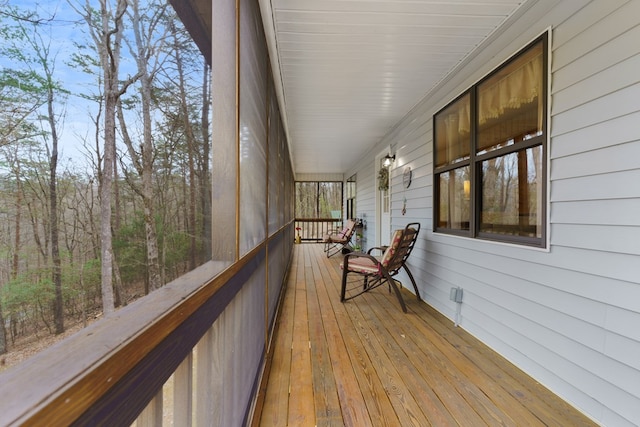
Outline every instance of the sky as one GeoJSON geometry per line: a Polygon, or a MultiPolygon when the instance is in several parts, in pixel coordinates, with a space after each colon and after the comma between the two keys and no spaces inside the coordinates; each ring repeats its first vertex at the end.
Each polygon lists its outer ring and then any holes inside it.
{"type": "MultiPolygon", "coordinates": [[[[69,65],[73,53],[78,50],[73,43],[92,44],[84,21],[73,9],[67,0],[38,1],[32,0],[7,0],[8,4],[23,9],[36,10],[39,16],[48,21],[41,26],[42,37],[51,41],[51,55],[55,57],[54,77],[70,93],[64,105],[58,104],[56,114],[63,114],[59,129],[60,139],[59,156],[61,163],[61,168],[84,169],[90,165],[86,156],[87,150],[83,145],[83,140],[87,140],[92,147],[95,145],[94,128],[90,117],[96,115],[97,107],[96,103],[85,100],[79,94],[97,93],[98,88],[95,76],[89,75],[69,65]]],[[[0,68],[17,68],[17,64],[9,62],[8,58],[0,56],[0,68]]],[[[123,60],[123,69],[125,73],[127,66],[132,67],[132,61],[123,60]]],[[[0,39],[0,43],[6,43],[5,40],[0,39]]],[[[81,0],[70,0],[75,3],[81,0]]]]}

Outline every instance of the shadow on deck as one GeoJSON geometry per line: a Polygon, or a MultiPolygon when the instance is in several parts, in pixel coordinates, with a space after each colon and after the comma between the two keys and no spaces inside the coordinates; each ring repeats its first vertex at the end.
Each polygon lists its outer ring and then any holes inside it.
{"type": "Polygon", "coordinates": [[[595,425],[591,421],[513,365],[430,307],[403,289],[408,314],[402,313],[397,300],[384,286],[343,304],[339,301],[340,255],[327,260],[322,251],[322,245],[304,244],[295,246],[289,279],[274,338],[272,361],[266,390],[261,395],[262,407],[257,409],[254,425],[269,426],[444,426],[453,425],[472,426],[485,425],[570,426],[595,425]]]}

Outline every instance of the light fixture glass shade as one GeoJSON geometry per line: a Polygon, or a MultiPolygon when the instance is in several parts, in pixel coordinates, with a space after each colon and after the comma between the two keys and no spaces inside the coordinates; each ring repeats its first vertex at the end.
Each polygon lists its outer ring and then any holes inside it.
{"type": "Polygon", "coordinates": [[[395,155],[391,156],[393,155],[387,154],[389,155],[386,155],[383,162],[383,166],[385,167],[389,167],[395,160],[395,155]]]}

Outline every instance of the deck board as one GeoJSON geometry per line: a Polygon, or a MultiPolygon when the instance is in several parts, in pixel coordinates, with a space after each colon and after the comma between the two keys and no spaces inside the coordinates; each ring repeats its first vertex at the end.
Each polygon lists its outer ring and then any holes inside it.
{"type": "MultiPolygon", "coordinates": [[[[268,385],[265,392],[262,415],[264,424],[273,426],[280,425],[288,425],[289,388],[291,365],[291,351],[282,351],[282,349],[290,349],[293,338],[294,307],[295,292],[286,291],[278,317],[272,344],[272,359],[268,385]]],[[[289,274],[289,282],[286,286],[291,287],[291,281],[296,281],[300,251],[294,251],[289,274]]]]}
{"type": "Polygon", "coordinates": [[[295,284],[293,339],[291,345],[291,376],[296,376],[296,380],[288,382],[290,390],[288,423],[294,425],[315,425],[314,402],[314,385],[310,374],[311,366],[309,323],[307,301],[307,280],[306,273],[309,261],[308,255],[303,252],[303,256],[298,261],[298,265],[295,284]],[[304,373],[304,375],[296,375],[298,373],[304,373]]]}
{"type": "Polygon", "coordinates": [[[384,426],[551,425],[596,426],[590,420],[503,358],[426,304],[403,289],[408,312],[403,314],[394,295],[384,286],[344,303],[339,302],[340,273],[340,255],[327,259],[322,250],[322,244],[295,244],[292,264],[274,338],[272,363],[262,407],[257,410],[254,426],[384,426]]]}
{"type": "Polygon", "coordinates": [[[334,337],[339,338],[343,345],[341,347],[331,346],[330,352],[334,365],[334,371],[338,370],[346,375],[335,375],[339,388],[345,392],[340,395],[341,406],[343,413],[344,425],[373,426],[384,425],[388,423],[387,416],[393,411],[382,385],[377,376],[373,374],[370,368],[371,363],[362,342],[357,335],[355,326],[344,305],[339,302],[338,294],[333,290],[333,285],[339,278],[336,270],[337,264],[320,254],[318,267],[320,281],[314,284],[321,288],[324,313],[333,313],[332,328],[335,332],[334,337]]]}
{"type": "MultiPolygon", "coordinates": [[[[314,388],[314,396],[317,427],[324,426],[342,425],[342,419],[337,389],[333,373],[329,351],[318,293],[316,286],[308,286],[307,291],[307,300],[309,324],[309,333],[311,344],[311,363],[314,388]]],[[[305,272],[307,283],[314,283],[321,279],[318,269],[307,268],[305,272]]]]}

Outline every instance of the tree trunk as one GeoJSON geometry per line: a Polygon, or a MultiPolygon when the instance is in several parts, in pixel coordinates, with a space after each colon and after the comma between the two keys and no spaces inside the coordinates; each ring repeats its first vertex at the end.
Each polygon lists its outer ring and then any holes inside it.
{"type": "MultiPolygon", "coordinates": [[[[12,280],[17,278],[19,266],[19,250],[21,242],[21,232],[20,225],[21,221],[22,201],[23,196],[20,172],[20,163],[19,158],[17,155],[15,159],[16,163],[15,171],[16,181],[16,205],[15,228],[14,244],[11,271],[10,276],[12,280]]],[[[2,309],[2,305],[0,302],[0,355],[5,354],[8,350],[5,325],[5,321],[2,309]]]]}
{"type": "Polygon", "coordinates": [[[114,230],[117,231],[120,229],[121,223],[121,210],[119,184],[118,168],[117,164],[118,164],[117,160],[114,155],[113,168],[113,180],[114,202],[114,208],[115,212],[114,219],[114,230]]]}
{"type": "Polygon", "coordinates": [[[189,270],[195,269],[197,264],[196,258],[197,254],[196,219],[196,185],[194,161],[195,152],[197,144],[190,119],[185,87],[183,66],[180,51],[180,46],[178,42],[175,26],[171,26],[175,42],[174,47],[174,54],[179,81],[180,101],[181,111],[187,144],[188,156],[189,180],[189,196],[188,213],[187,230],[190,237],[189,266],[189,270]]]}
{"type": "Polygon", "coordinates": [[[100,184],[100,199],[101,225],[100,229],[101,243],[101,269],[103,312],[106,314],[113,312],[115,308],[113,289],[113,256],[111,222],[111,202],[113,169],[112,165],[113,163],[115,147],[115,101],[111,91],[106,91],[105,96],[105,127],[104,150],[102,177],[100,184]]]}
{"type": "Polygon", "coordinates": [[[2,305],[0,303],[0,355],[7,353],[8,348],[7,343],[6,336],[5,323],[2,309],[2,305]]]}
{"type": "Polygon", "coordinates": [[[41,66],[42,70],[33,70],[37,73],[43,72],[43,80],[42,93],[46,95],[47,117],[51,140],[51,147],[46,146],[49,159],[49,176],[48,191],[43,189],[42,194],[46,194],[46,199],[48,203],[48,230],[45,230],[45,234],[48,238],[51,245],[52,275],[52,280],[54,287],[54,298],[52,304],[55,334],[61,334],[64,330],[64,319],[60,251],[57,182],[58,146],[57,119],[54,110],[54,104],[57,87],[53,77],[53,72],[55,65],[49,55],[49,47],[36,33],[28,42],[33,49],[36,63],[41,66]]]}
{"type": "Polygon", "coordinates": [[[48,93],[48,119],[51,133],[52,143],[52,147],[50,155],[50,176],[49,189],[50,211],[51,254],[53,265],[52,279],[55,291],[55,297],[53,305],[55,333],[60,334],[64,332],[64,321],[61,267],[61,262],[59,248],[59,236],[57,182],[58,144],[58,139],[56,121],[53,108],[53,104],[54,98],[52,77],[45,63],[45,66],[49,82],[48,93]]]}
{"type": "Polygon", "coordinates": [[[115,310],[113,286],[113,262],[114,258],[112,240],[112,210],[113,164],[115,160],[116,122],[116,108],[118,100],[132,81],[124,84],[120,88],[119,75],[119,68],[120,52],[123,29],[122,24],[122,19],[127,7],[127,0],[118,0],[114,16],[110,16],[109,8],[105,0],[100,0],[100,7],[101,29],[93,28],[93,18],[91,9],[87,1],[85,19],[92,31],[92,36],[99,54],[104,80],[104,147],[102,167],[102,178],[100,182],[101,230],[101,254],[102,262],[101,269],[103,313],[108,314],[115,310]],[[114,27],[110,29],[109,24],[113,18],[114,27]]]}
{"type": "Polygon", "coordinates": [[[141,75],[141,87],[143,119],[143,139],[142,162],[142,186],[147,254],[149,285],[152,291],[162,286],[160,274],[158,242],[156,230],[153,187],[153,165],[154,149],[152,140],[151,127],[152,123],[151,118],[150,106],[151,102],[151,80],[147,72],[145,66],[145,70],[139,69],[141,75]]]}
{"type": "MultiPolygon", "coordinates": [[[[133,162],[142,180],[142,185],[138,192],[143,200],[143,210],[145,227],[147,268],[149,286],[150,292],[162,286],[160,272],[158,243],[155,220],[153,181],[154,148],[152,134],[151,104],[152,100],[152,82],[154,70],[149,71],[149,63],[151,56],[152,46],[146,45],[145,40],[150,42],[153,34],[147,34],[147,38],[143,38],[143,24],[140,17],[138,0],[133,0],[131,3],[133,30],[137,50],[135,56],[140,84],[140,89],[143,125],[143,142],[138,156],[132,141],[126,134],[124,117],[121,104],[118,108],[119,118],[123,131],[124,139],[133,162]]],[[[150,19],[152,23],[163,14],[161,12],[150,19]]]]}
{"type": "Polygon", "coordinates": [[[21,242],[21,221],[23,197],[23,192],[20,174],[20,162],[18,156],[16,156],[16,183],[17,187],[16,202],[15,233],[14,246],[14,250],[12,262],[11,278],[14,279],[17,277],[19,265],[19,250],[21,242]]]}
{"type": "Polygon", "coordinates": [[[202,99],[202,114],[201,118],[202,138],[203,149],[201,155],[201,171],[200,176],[202,205],[203,249],[203,254],[206,260],[211,260],[212,256],[212,231],[211,194],[212,190],[210,180],[210,172],[209,167],[210,161],[209,116],[210,94],[210,76],[211,70],[205,61],[204,65],[202,99]]]}

